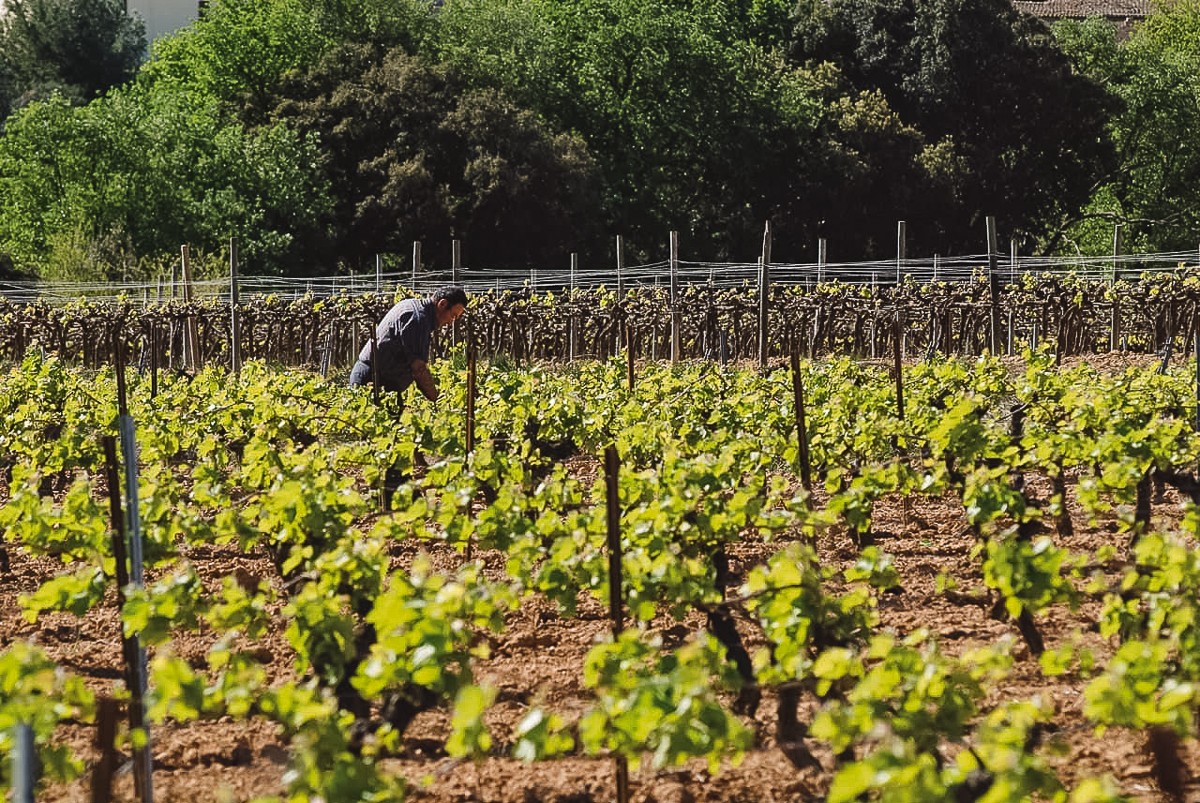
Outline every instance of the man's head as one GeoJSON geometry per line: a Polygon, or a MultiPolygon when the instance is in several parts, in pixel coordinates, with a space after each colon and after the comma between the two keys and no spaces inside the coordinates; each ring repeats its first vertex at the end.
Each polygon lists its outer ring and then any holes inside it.
{"type": "Polygon", "coordinates": [[[459,287],[444,287],[435,291],[431,299],[435,307],[436,322],[439,327],[447,325],[451,323],[464,313],[468,302],[466,291],[459,287]]]}

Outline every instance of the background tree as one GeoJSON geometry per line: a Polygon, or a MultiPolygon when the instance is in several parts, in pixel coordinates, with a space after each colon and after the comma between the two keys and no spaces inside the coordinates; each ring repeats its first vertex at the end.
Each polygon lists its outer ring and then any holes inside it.
{"type": "Polygon", "coordinates": [[[152,276],[159,259],[172,257],[184,242],[201,251],[217,252],[230,236],[237,235],[249,271],[276,272],[295,261],[294,233],[319,226],[328,198],[313,177],[317,149],[307,139],[281,126],[251,132],[221,119],[214,100],[160,87],[150,91],[135,86],[75,108],[59,95],[15,112],[0,143],[0,252],[8,255],[18,269],[56,278],[141,279],[152,276]]]}
{"type": "Polygon", "coordinates": [[[1100,21],[1061,23],[1054,32],[1083,72],[1109,87],[1122,101],[1122,108],[1110,125],[1119,158],[1102,178],[1083,212],[1065,223],[1060,240],[1065,248],[1103,254],[1111,245],[1114,224],[1122,223],[1126,251],[1192,251],[1200,240],[1200,149],[1194,133],[1200,128],[1200,1],[1182,0],[1167,5],[1136,28],[1125,43],[1118,42],[1114,29],[1100,21]]]}
{"type": "Polygon", "coordinates": [[[562,264],[571,249],[591,240],[598,207],[593,162],[579,139],[552,131],[534,113],[521,108],[495,90],[469,88],[445,65],[433,65],[398,46],[382,53],[370,44],[339,48],[311,71],[292,74],[283,86],[276,118],[321,143],[321,169],[334,198],[331,240],[309,248],[360,265],[377,252],[404,253],[414,239],[421,239],[426,255],[450,254],[450,238],[465,239],[475,265],[562,264]]]}
{"type": "Polygon", "coordinates": [[[1115,158],[1104,124],[1114,105],[1109,95],[1091,79],[1075,73],[1042,22],[1016,12],[1006,0],[800,0],[792,56],[798,63],[832,62],[857,90],[878,90],[902,121],[921,132],[942,165],[949,165],[954,197],[930,196],[936,202],[895,209],[892,216],[909,220],[910,242],[925,252],[977,252],[982,236],[981,216],[989,214],[1028,236],[1044,240],[1089,199],[1098,177],[1107,171],[1115,158]]]}
{"type": "Polygon", "coordinates": [[[152,60],[143,69],[146,81],[174,83],[215,98],[249,124],[261,124],[272,107],[281,81],[292,71],[303,71],[316,65],[325,54],[344,43],[361,41],[415,47],[433,21],[431,5],[421,0],[212,0],[201,18],[187,28],[156,43],[152,60]]]}
{"type": "Polygon", "coordinates": [[[440,18],[436,55],[459,68],[474,85],[494,85],[547,118],[555,128],[580,134],[597,161],[602,181],[606,234],[619,233],[644,253],[661,253],[668,229],[681,230],[689,252],[715,258],[742,257],[758,248],[763,220],[794,207],[807,188],[808,163],[824,160],[824,146],[819,137],[822,110],[801,76],[785,65],[769,44],[786,33],[778,4],[665,0],[532,0],[517,4],[504,0],[459,0],[446,6],[440,18]]]}
{"type": "Polygon", "coordinates": [[[0,15],[0,120],[14,107],[57,90],[75,102],[85,102],[132,78],[145,53],[146,45],[143,22],[125,13],[123,4],[117,0],[5,0],[5,14],[0,15]]]}

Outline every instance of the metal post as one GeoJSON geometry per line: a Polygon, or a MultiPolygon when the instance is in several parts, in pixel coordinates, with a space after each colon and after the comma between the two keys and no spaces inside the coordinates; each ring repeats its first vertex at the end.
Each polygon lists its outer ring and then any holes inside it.
{"type": "Polygon", "coordinates": [[[906,260],[906,221],[900,219],[897,226],[897,246],[896,269],[896,283],[901,284],[906,260]]]}
{"type": "Polygon", "coordinates": [[[818,284],[824,282],[827,259],[827,240],[824,238],[818,238],[818,267],[817,280],[818,284]]]}
{"type": "MultiPolygon", "coordinates": [[[[129,583],[140,590],[144,585],[143,550],[139,503],[137,449],[134,421],[128,409],[122,344],[118,335],[114,346],[118,401],[118,427],[125,472],[125,529],[128,537],[130,568],[129,583]]],[[[141,803],[152,803],[153,795],[151,746],[149,725],[145,721],[140,701],[144,698],[147,686],[147,672],[146,653],[138,640],[132,668],[134,687],[131,691],[134,709],[131,713],[131,727],[143,729],[145,742],[134,752],[133,765],[135,786],[141,803]]]]}
{"type": "Polygon", "coordinates": [[[452,259],[451,284],[457,286],[459,281],[459,273],[461,269],[461,241],[455,238],[452,242],[452,259]]]}
{"type": "Polygon", "coordinates": [[[36,756],[33,729],[27,724],[22,722],[15,725],[13,733],[12,773],[12,803],[34,803],[34,791],[36,783],[36,756]]]}

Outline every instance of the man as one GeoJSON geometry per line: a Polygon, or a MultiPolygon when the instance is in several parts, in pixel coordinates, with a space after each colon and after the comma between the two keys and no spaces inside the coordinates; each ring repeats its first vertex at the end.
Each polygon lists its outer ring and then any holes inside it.
{"type": "Polygon", "coordinates": [[[428,400],[437,401],[439,390],[428,368],[430,342],[434,329],[450,324],[465,312],[468,300],[464,289],[456,287],[442,287],[429,298],[407,299],[396,304],[377,326],[374,356],[370,341],[364,346],[350,374],[349,385],[373,385],[373,358],[377,366],[380,389],[396,391],[402,402],[404,392],[413,382],[428,400]]]}

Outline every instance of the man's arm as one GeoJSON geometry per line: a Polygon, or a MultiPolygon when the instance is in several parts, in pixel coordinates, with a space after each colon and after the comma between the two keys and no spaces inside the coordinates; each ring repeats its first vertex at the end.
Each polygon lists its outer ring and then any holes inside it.
{"type": "Polygon", "coordinates": [[[421,359],[414,359],[411,364],[411,371],[414,381],[418,388],[425,397],[431,401],[437,401],[439,394],[439,390],[433,378],[426,361],[421,359]]]}

